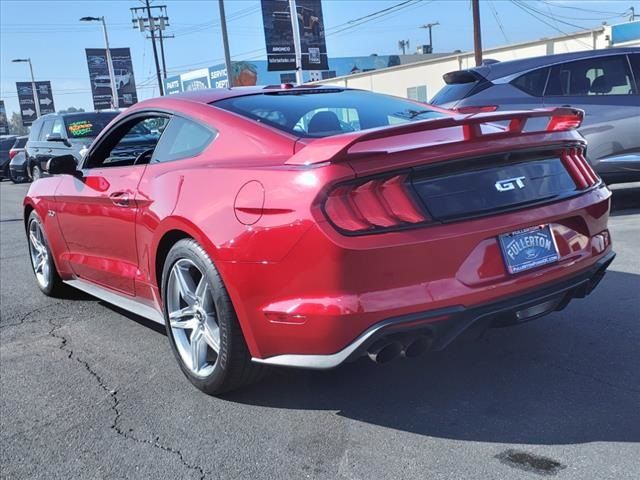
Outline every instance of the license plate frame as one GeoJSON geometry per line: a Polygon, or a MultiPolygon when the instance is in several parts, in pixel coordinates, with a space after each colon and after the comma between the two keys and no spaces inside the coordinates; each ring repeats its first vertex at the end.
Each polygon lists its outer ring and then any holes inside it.
{"type": "Polygon", "coordinates": [[[552,231],[550,225],[545,224],[514,231],[509,233],[499,235],[499,243],[506,269],[509,274],[513,275],[557,262],[559,259],[559,254],[556,242],[552,231]]]}

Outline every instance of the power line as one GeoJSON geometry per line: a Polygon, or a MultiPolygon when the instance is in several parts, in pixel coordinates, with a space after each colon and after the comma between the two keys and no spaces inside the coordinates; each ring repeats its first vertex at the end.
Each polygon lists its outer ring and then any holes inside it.
{"type": "Polygon", "coordinates": [[[507,43],[511,43],[508,38],[503,26],[499,18],[498,13],[492,1],[490,0],[489,0],[488,5],[489,3],[490,8],[498,26],[501,31],[504,38],[507,43]]]}
{"type": "MultiPolygon", "coordinates": [[[[539,21],[543,23],[566,36],[570,35],[554,25],[539,17],[528,9],[526,9],[524,5],[522,5],[516,0],[511,0],[513,4],[539,21]]],[[[592,46],[578,39],[575,40],[580,43],[581,43],[589,48],[592,46]]]]}
{"type": "Polygon", "coordinates": [[[570,5],[565,5],[557,3],[552,3],[548,1],[544,0],[540,0],[541,2],[551,6],[560,8],[571,9],[578,11],[581,11],[589,13],[598,13],[608,15],[608,14],[622,16],[625,14],[617,14],[616,12],[587,9],[570,5]]]}

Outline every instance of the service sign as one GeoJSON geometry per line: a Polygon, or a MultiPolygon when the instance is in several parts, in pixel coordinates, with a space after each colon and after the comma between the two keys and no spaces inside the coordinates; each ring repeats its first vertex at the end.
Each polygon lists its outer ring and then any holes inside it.
{"type": "MultiPolygon", "coordinates": [[[[295,70],[295,53],[290,9],[288,0],[261,0],[268,64],[269,71],[278,71],[295,70]]],[[[296,5],[301,44],[302,70],[328,70],[328,63],[322,12],[321,0],[297,0],[296,5]]]]}
{"type": "MultiPolygon", "coordinates": [[[[35,98],[31,82],[17,82],[16,85],[18,94],[18,98],[23,126],[30,126],[37,118],[37,110],[35,104],[35,98]]],[[[50,81],[35,81],[36,93],[40,108],[40,114],[43,115],[55,112],[55,108],[50,81]]]]}
{"type": "Polygon", "coordinates": [[[0,135],[5,135],[9,134],[9,128],[4,101],[0,100],[0,135]]]}
{"type": "MultiPolygon", "coordinates": [[[[93,100],[95,110],[111,109],[115,107],[112,97],[111,82],[105,49],[85,49],[86,53],[93,100]]],[[[130,49],[126,48],[110,48],[118,97],[118,108],[126,108],[138,102],[130,49]]]]}

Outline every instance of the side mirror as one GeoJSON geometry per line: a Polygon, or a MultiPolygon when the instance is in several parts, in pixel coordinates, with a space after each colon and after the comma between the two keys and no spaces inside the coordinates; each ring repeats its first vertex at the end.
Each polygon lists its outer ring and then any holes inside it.
{"type": "Polygon", "coordinates": [[[59,155],[51,158],[48,163],[47,167],[47,171],[51,174],[66,174],[76,176],[81,176],[81,172],[77,168],[77,161],[73,155],[59,155]]]}
{"type": "Polygon", "coordinates": [[[59,142],[63,143],[67,146],[71,146],[70,142],[65,138],[63,138],[61,134],[56,132],[57,133],[52,133],[48,135],[47,134],[46,141],[59,142]]]}

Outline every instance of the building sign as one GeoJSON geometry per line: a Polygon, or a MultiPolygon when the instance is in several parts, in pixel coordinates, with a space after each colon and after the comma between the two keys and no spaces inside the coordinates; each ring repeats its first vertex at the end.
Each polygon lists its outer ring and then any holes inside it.
{"type": "MultiPolygon", "coordinates": [[[[17,82],[16,85],[18,94],[18,98],[23,126],[30,126],[37,118],[37,110],[35,104],[34,94],[31,82],[17,82]]],[[[40,108],[40,114],[43,115],[55,112],[55,108],[50,81],[37,81],[35,85],[40,108]]]]}
{"type": "Polygon", "coordinates": [[[4,101],[0,100],[0,135],[5,135],[9,134],[9,128],[4,101]]]}
{"type": "MultiPolygon", "coordinates": [[[[313,70],[304,72],[306,81],[316,81],[354,73],[364,72],[422,60],[430,57],[419,55],[408,55],[403,57],[396,55],[374,55],[361,57],[347,57],[329,58],[329,70],[313,70]]],[[[295,71],[269,71],[267,60],[253,60],[251,61],[234,61],[231,66],[232,86],[270,85],[296,82],[295,71]]],[[[169,95],[184,91],[205,88],[228,88],[227,70],[224,64],[219,64],[205,69],[200,69],[188,72],[165,79],[165,93],[169,95]],[[208,69],[208,76],[204,73],[208,69]]]]}
{"type": "MultiPolygon", "coordinates": [[[[261,0],[268,66],[268,71],[282,71],[295,70],[295,55],[291,17],[288,0],[261,0]]],[[[321,0],[296,0],[297,16],[300,33],[302,64],[302,70],[328,70],[328,65],[321,0]]]]}
{"type": "MultiPolygon", "coordinates": [[[[94,109],[100,110],[113,108],[111,83],[105,49],[85,49],[86,53],[93,100],[94,109]]],[[[110,48],[118,97],[119,107],[124,109],[138,102],[131,55],[129,48],[110,48]]]]}

